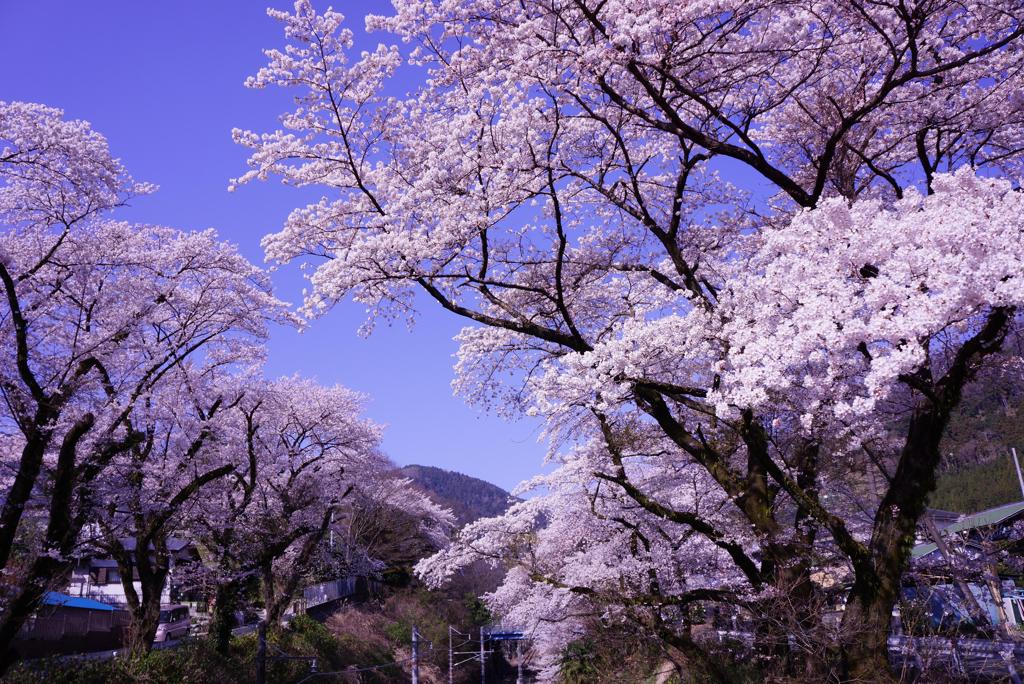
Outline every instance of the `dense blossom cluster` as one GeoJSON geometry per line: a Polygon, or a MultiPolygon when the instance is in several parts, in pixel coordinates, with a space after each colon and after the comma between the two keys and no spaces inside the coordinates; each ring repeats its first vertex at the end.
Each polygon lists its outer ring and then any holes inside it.
{"type": "Polygon", "coordinates": [[[0,190],[0,221],[11,228],[41,227],[56,224],[70,225],[122,203],[128,196],[153,191],[153,186],[133,181],[118,162],[110,156],[106,140],[85,122],[64,120],[61,110],[34,103],[0,101],[0,165],[3,169],[3,186],[0,190]]]}
{"type": "Polygon", "coordinates": [[[720,415],[737,406],[761,408],[794,395],[808,410],[802,421],[810,427],[815,413],[823,407],[833,421],[856,421],[859,415],[873,416],[879,404],[891,399],[902,379],[930,362],[937,373],[946,363],[939,346],[955,344],[980,326],[991,309],[1018,306],[1024,299],[1024,225],[1021,220],[1024,196],[1007,181],[978,177],[966,166],[954,174],[937,174],[933,181],[933,194],[926,196],[913,189],[889,207],[880,200],[864,200],[852,205],[840,198],[827,200],[813,211],[801,211],[785,228],[763,231],[758,249],[729,287],[730,319],[722,331],[732,350],[723,368],[720,415]]]}

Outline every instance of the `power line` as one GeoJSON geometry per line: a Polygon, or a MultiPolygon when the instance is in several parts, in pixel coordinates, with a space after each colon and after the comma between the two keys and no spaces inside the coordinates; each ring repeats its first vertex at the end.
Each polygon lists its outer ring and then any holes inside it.
{"type": "MultiPolygon", "coordinates": [[[[320,677],[327,677],[366,672],[394,667],[416,660],[417,654],[415,649],[411,657],[377,665],[357,667],[350,667],[343,670],[322,672],[317,670],[317,656],[289,655],[278,647],[274,647],[278,654],[267,656],[266,629],[265,622],[261,622],[258,629],[258,644],[256,656],[256,668],[257,684],[266,684],[266,665],[268,661],[301,660],[309,660],[311,671],[299,684],[320,677]]],[[[419,634],[417,629],[413,626],[414,645],[419,634]]],[[[423,639],[432,651],[433,643],[429,640],[423,639]]]]}
{"type": "MultiPolygon", "coordinates": [[[[317,671],[318,656],[291,655],[274,645],[275,655],[267,655],[266,624],[261,622],[258,629],[258,644],[256,656],[257,684],[266,684],[266,666],[268,661],[305,660],[310,662],[310,673],[297,683],[301,684],[319,678],[347,675],[398,667],[411,662],[411,677],[413,684],[418,684],[420,649],[425,642],[429,651],[433,651],[434,643],[423,636],[414,624],[411,632],[412,652],[410,657],[374,665],[347,668],[334,671],[317,671]]],[[[479,639],[448,625],[449,683],[453,682],[455,666],[479,660],[482,684],[486,679],[486,656],[495,653],[495,648],[486,648],[487,641],[517,641],[518,682],[522,682],[522,664],[521,641],[527,637],[516,629],[498,632],[480,627],[479,639]],[[471,656],[456,663],[455,656],[471,656]],[[454,650],[472,646],[474,650],[454,650]],[[455,634],[461,637],[456,644],[455,634]]]]}
{"type": "Polygon", "coordinates": [[[296,684],[300,684],[318,677],[323,677],[336,676],[378,670],[396,666],[413,661],[413,657],[403,659],[373,666],[367,666],[356,668],[348,668],[344,670],[323,672],[312,672],[306,677],[296,684]]]}

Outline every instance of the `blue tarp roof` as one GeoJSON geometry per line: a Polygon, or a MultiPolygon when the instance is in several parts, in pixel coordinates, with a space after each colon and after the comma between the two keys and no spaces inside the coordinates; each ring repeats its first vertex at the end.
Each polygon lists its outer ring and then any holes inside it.
{"type": "Polygon", "coordinates": [[[45,605],[82,609],[108,611],[115,611],[114,607],[108,604],[86,598],[78,597],[73,597],[69,595],[57,592],[48,592],[44,595],[42,603],[45,605]]]}

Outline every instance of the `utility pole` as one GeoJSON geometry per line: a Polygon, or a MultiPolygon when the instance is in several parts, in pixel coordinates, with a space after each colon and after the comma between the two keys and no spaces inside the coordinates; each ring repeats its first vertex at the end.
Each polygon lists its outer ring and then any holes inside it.
{"type": "Polygon", "coordinates": [[[480,629],[480,662],[481,684],[485,684],[486,680],[486,669],[485,652],[484,629],[482,626],[480,629]]]}
{"type": "Polygon", "coordinates": [[[449,647],[448,651],[449,659],[449,665],[448,680],[449,684],[453,684],[453,645],[452,628],[450,624],[448,627],[449,647]]]}
{"type": "Polygon", "coordinates": [[[266,684],[266,624],[265,620],[261,620],[258,624],[258,646],[256,656],[256,669],[255,678],[256,684],[266,684]]]}
{"type": "Polygon", "coordinates": [[[1015,447],[1011,447],[1011,451],[1013,458],[1020,487],[1022,496],[1022,499],[1024,499],[1024,475],[1023,477],[1020,464],[1015,447]]]}
{"type": "Polygon", "coordinates": [[[523,684],[522,671],[522,651],[521,647],[522,641],[517,639],[516,646],[517,668],[517,677],[516,684],[523,684]]]}
{"type": "Polygon", "coordinates": [[[412,684],[419,684],[419,674],[418,669],[419,665],[418,658],[418,637],[416,625],[412,625],[412,684]]]}

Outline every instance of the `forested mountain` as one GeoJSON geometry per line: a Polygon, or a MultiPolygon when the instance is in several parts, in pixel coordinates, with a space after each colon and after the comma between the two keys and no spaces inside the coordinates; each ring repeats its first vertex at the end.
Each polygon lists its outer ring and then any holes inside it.
{"type": "Polygon", "coordinates": [[[943,461],[935,492],[930,496],[930,506],[937,508],[968,513],[1019,500],[1022,496],[1010,452],[1010,447],[1016,447],[1019,455],[1024,459],[1024,389],[1015,377],[998,376],[982,378],[970,388],[959,411],[954,415],[942,444],[943,461]]]}
{"type": "Polygon", "coordinates": [[[400,469],[401,474],[411,479],[418,485],[437,503],[452,510],[456,517],[457,524],[461,526],[479,518],[496,516],[505,512],[509,505],[510,494],[499,487],[483,480],[460,473],[430,466],[410,465],[400,469]]]}
{"type": "Polygon", "coordinates": [[[1024,385],[1012,373],[994,374],[980,378],[967,389],[959,409],[954,413],[941,447],[943,456],[942,469],[946,471],[955,471],[1008,456],[1009,447],[1016,447],[1020,453],[1024,447],[1024,385]]]}
{"type": "Polygon", "coordinates": [[[944,473],[938,480],[936,489],[929,501],[930,505],[935,508],[963,513],[971,513],[1004,504],[1020,501],[1022,496],[1011,456],[1007,453],[989,462],[977,464],[959,471],[944,473]]]}

